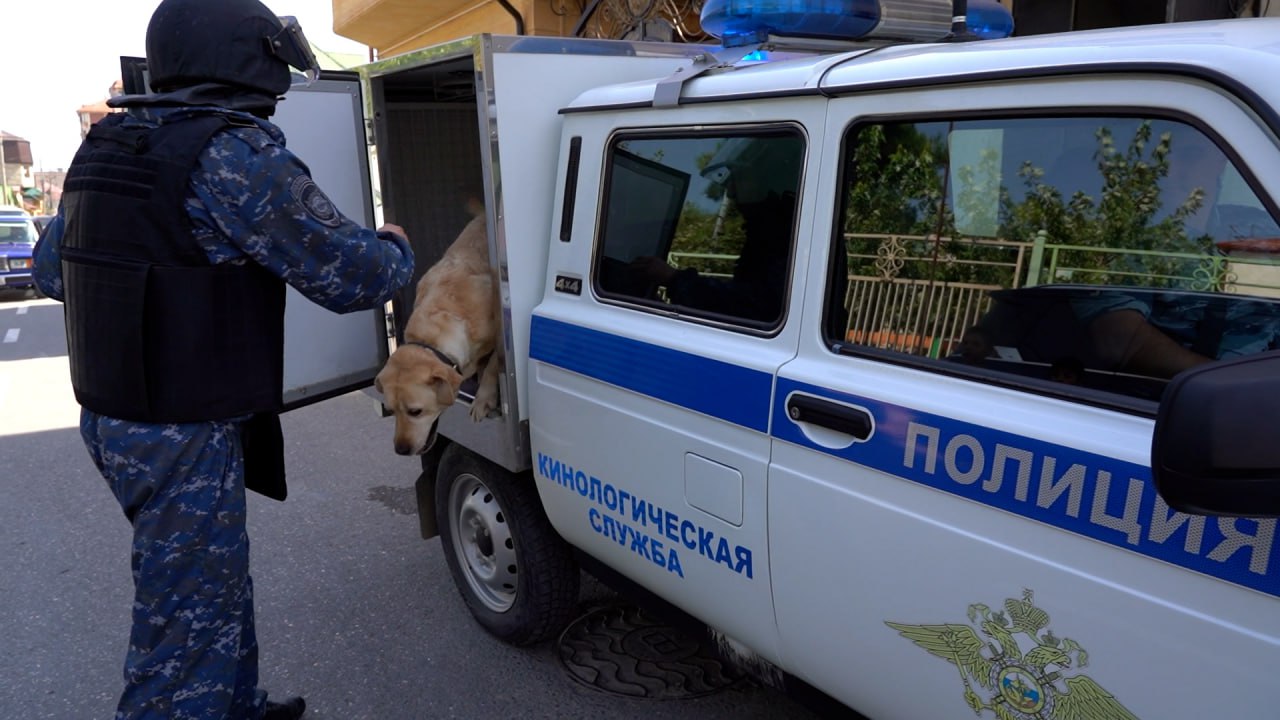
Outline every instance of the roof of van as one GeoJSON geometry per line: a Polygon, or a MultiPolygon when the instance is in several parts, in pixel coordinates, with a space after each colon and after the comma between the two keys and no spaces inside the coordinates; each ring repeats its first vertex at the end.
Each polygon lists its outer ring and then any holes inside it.
{"type": "MultiPolygon", "coordinates": [[[[1266,98],[1274,106],[1280,106],[1280,92],[1274,80],[1280,70],[1280,18],[1246,18],[1225,20],[1176,23],[1062,33],[958,43],[912,43],[745,65],[728,72],[712,72],[685,83],[680,96],[682,104],[750,97],[829,93],[837,94],[916,85],[952,84],[1023,75],[1061,75],[1088,72],[1190,72],[1244,85],[1266,98]]],[[[606,107],[648,105],[660,79],[596,88],[583,92],[566,110],[577,111],[606,107]]]]}

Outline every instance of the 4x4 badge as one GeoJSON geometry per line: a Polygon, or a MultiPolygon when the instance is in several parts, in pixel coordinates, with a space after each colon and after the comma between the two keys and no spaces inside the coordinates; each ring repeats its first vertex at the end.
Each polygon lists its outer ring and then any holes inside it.
{"type": "Polygon", "coordinates": [[[1062,674],[1073,666],[1084,667],[1088,661],[1087,653],[1079,644],[1068,638],[1059,639],[1048,629],[1049,615],[1033,604],[1032,590],[1024,590],[1023,599],[1006,599],[1003,613],[980,603],[968,606],[968,617],[978,628],[962,624],[912,625],[885,621],[888,626],[927,651],[956,665],[964,683],[964,699],[977,716],[989,709],[999,720],[1055,720],[1059,719],[1136,720],[1135,716],[1090,677],[1078,674],[1066,677],[1062,674]],[[1026,636],[1034,645],[1024,653],[1018,635],[1026,636]],[[975,684],[985,691],[986,699],[973,688],[975,684]]]}

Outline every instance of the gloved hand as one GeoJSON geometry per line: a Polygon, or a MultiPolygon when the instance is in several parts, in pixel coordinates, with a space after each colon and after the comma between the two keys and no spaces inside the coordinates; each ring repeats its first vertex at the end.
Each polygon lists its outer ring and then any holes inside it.
{"type": "Polygon", "coordinates": [[[389,223],[386,223],[378,228],[378,232],[391,232],[397,235],[407,241],[407,234],[401,226],[389,223]]]}

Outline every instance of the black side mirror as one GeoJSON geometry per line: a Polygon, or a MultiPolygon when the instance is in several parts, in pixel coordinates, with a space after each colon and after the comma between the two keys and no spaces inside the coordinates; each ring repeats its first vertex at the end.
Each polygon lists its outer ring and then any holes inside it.
{"type": "Polygon", "coordinates": [[[1171,381],[1164,394],[1156,420],[1152,451],[1152,474],[1156,489],[1171,508],[1182,512],[1243,517],[1280,517],[1280,350],[1205,365],[1180,373],[1171,381]]]}

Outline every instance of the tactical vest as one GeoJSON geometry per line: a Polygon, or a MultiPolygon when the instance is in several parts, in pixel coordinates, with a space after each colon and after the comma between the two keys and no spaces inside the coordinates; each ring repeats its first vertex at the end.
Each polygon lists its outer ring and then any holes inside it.
{"type": "Polygon", "coordinates": [[[282,395],[285,283],[256,263],[212,264],[195,240],[184,204],[191,175],[209,138],[235,121],[218,114],[197,116],[154,127],[123,127],[124,114],[108,116],[91,129],[69,168],[63,197],[65,228],[61,249],[67,338],[73,389],[81,406],[110,417],[152,423],[208,421],[279,409],[282,395]]]}

